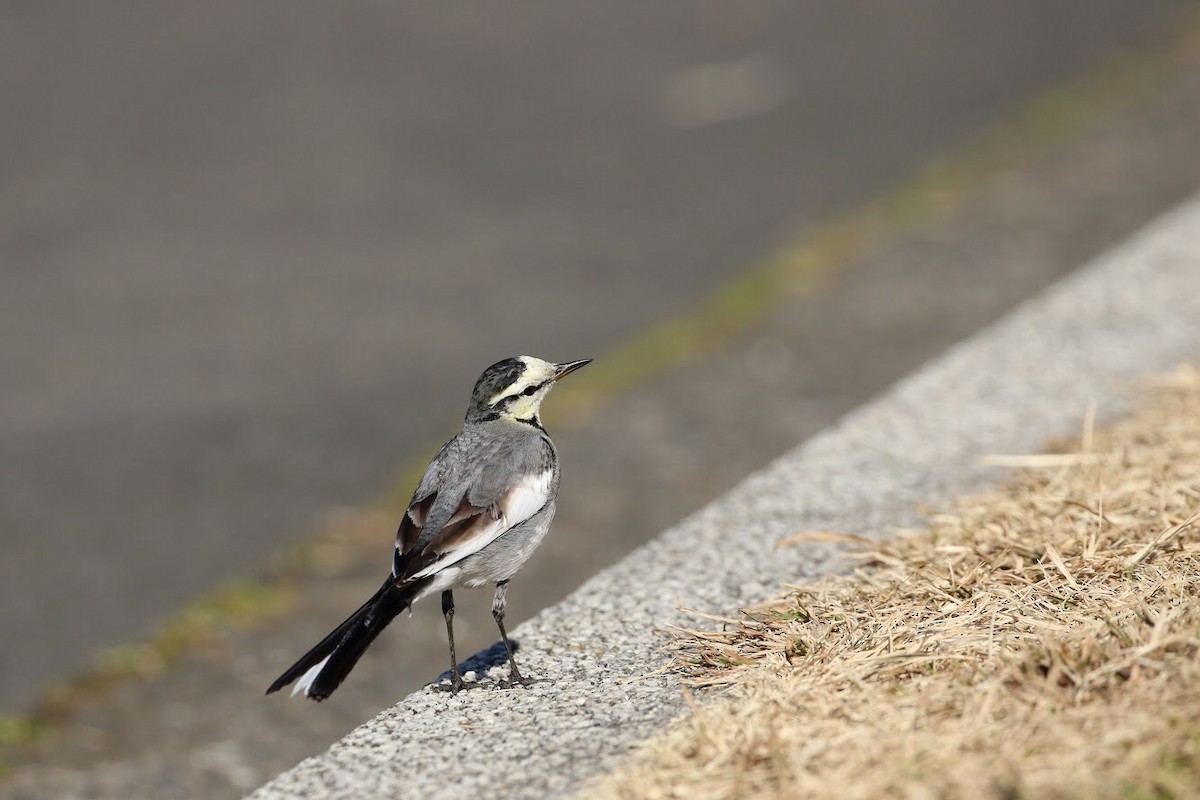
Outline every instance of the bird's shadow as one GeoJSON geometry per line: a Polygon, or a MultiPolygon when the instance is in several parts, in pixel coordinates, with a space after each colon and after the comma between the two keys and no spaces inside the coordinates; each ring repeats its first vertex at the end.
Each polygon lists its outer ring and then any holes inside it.
{"type": "MultiPolygon", "coordinates": [[[[477,677],[477,682],[481,682],[490,669],[503,665],[508,661],[508,653],[502,641],[498,641],[489,647],[460,662],[458,666],[461,676],[473,671],[477,677]]],[[[446,669],[431,684],[436,685],[449,681],[451,676],[450,670],[446,669]]],[[[520,651],[520,644],[518,640],[510,637],[510,642],[514,655],[520,651]]]]}

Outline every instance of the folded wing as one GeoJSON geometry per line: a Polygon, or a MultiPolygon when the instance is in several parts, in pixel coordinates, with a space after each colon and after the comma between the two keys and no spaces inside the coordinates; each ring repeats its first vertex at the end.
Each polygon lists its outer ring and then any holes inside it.
{"type": "Polygon", "coordinates": [[[482,550],[509,530],[527,520],[543,508],[552,494],[553,470],[545,470],[521,477],[489,505],[478,506],[469,501],[469,493],[464,492],[446,522],[432,535],[424,528],[438,499],[435,494],[411,503],[397,534],[397,549],[393,566],[393,575],[400,580],[418,579],[428,577],[482,550]]]}

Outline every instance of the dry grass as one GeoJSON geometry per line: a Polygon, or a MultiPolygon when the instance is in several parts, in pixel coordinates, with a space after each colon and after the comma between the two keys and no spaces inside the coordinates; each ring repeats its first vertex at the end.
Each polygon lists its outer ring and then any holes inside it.
{"type": "Polygon", "coordinates": [[[1200,797],[1200,374],[1182,369],[1137,416],[1107,431],[1091,432],[1052,459],[1036,458],[1004,488],[934,517],[928,532],[870,546],[856,575],[797,589],[769,604],[744,611],[722,631],[681,633],[675,665],[691,687],[716,687],[725,692],[646,746],[631,766],[591,787],[585,797],[1074,798],[1200,797]]]}

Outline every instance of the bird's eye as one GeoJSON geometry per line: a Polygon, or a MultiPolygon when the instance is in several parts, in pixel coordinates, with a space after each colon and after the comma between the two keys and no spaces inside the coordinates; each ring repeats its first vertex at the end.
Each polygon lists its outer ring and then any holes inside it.
{"type": "Polygon", "coordinates": [[[539,387],[536,385],[532,385],[524,389],[520,394],[523,396],[531,396],[536,393],[539,387]]]}

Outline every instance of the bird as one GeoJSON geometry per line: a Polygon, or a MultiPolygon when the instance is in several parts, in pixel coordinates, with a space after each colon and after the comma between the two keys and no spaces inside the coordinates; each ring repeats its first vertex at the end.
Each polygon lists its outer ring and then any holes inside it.
{"type": "Polygon", "coordinates": [[[268,686],[268,696],[295,682],[292,694],[322,702],[340,686],[373,641],[396,616],[426,596],[439,592],[449,645],[450,691],[456,694],[465,687],[456,661],[453,631],[454,588],[495,585],[492,613],[508,655],[510,687],[531,685],[518,669],[504,623],[509,582],[544,539],[555,513],[560,474],[557,451],[540,418],[541,403],[559,380],[593,361],[587,358],[555,364],[529,355],[501,359],[484,370],[473,387],[462,430],[443,445],[425,471],[398,526],[390,572],[373,596],[268,686]]]}

